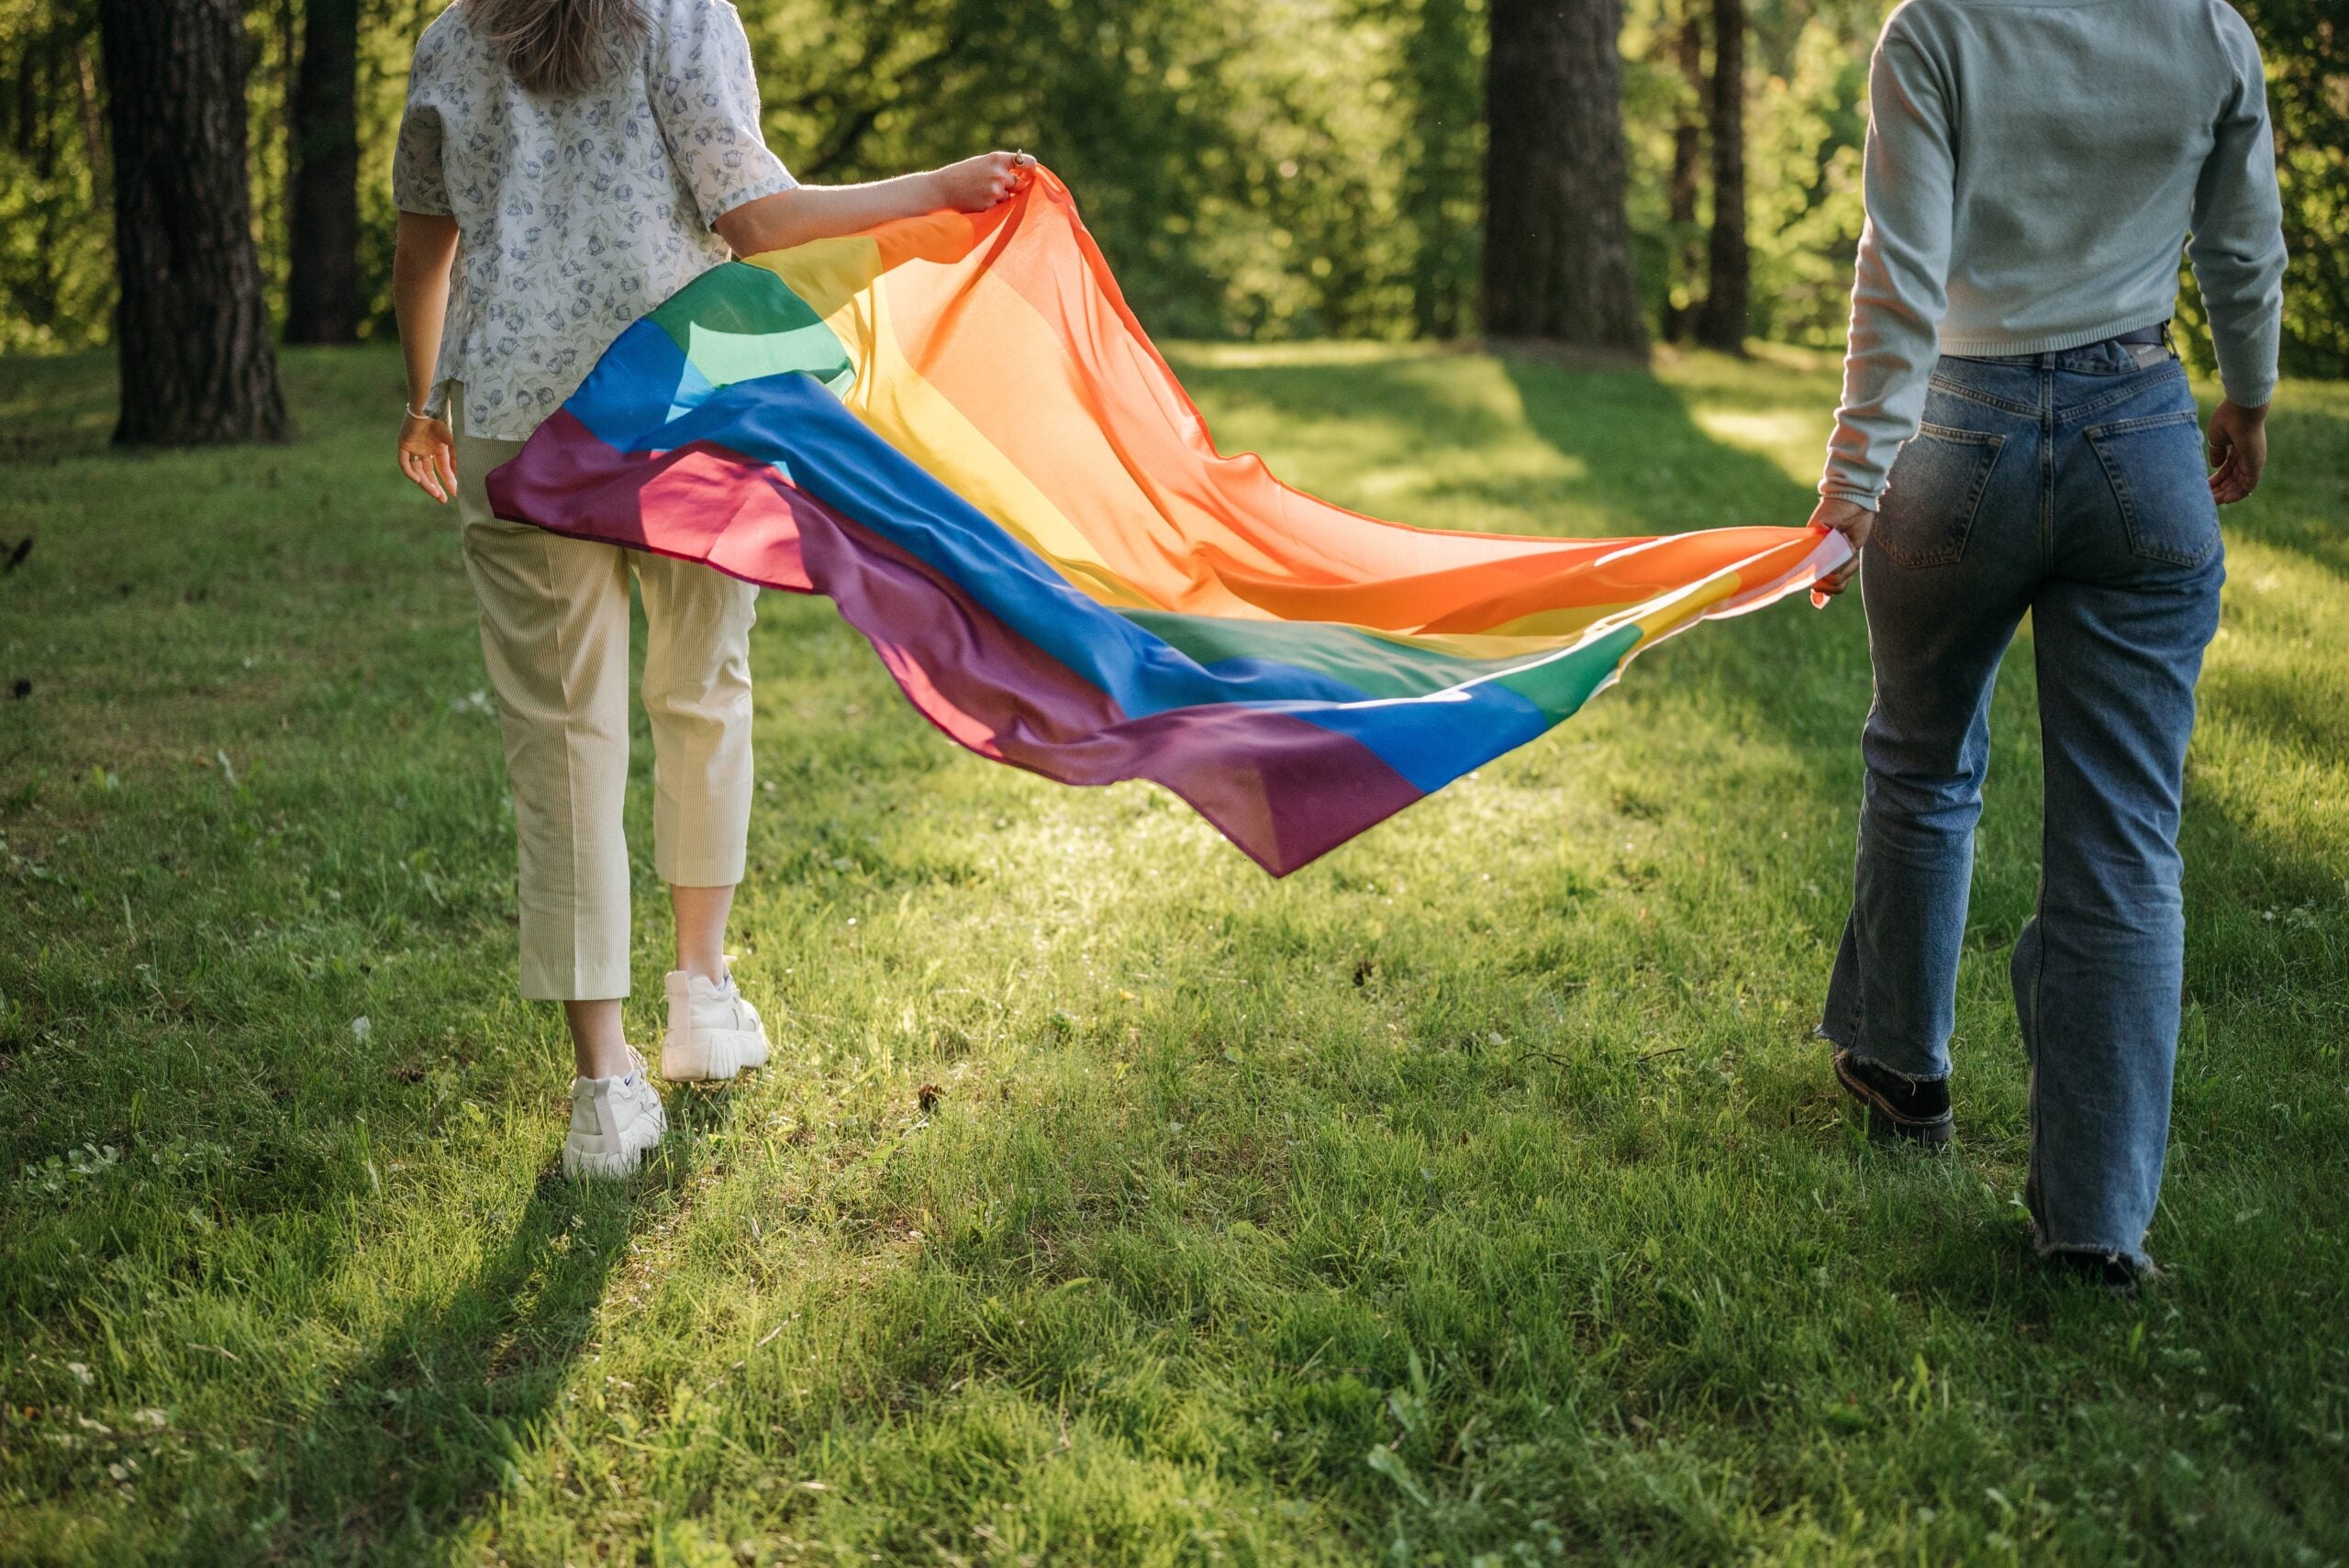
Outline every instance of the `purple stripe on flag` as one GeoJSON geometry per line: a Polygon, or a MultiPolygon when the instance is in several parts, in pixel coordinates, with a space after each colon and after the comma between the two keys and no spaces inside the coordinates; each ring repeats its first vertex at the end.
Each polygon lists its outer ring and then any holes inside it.
{"type": "Polygon", "coordinates": [[[1235,704],[1200,705],[1129,719],[1108,695],[1016,633],[935,570],[788,484],[774,468],[705,442],[658,454],[621,453],[566,412],[557,412],[521,454],[487,479],[497,515],[540,524],[561,517],[561,532],[697,562],[772,588],[825,594],[868,639],[916,708],[960,745],[1070,784],[1102,784],[1133,777],[1152,780],[1175,793],[1274,875],[1286,875],[1423,795],[1361,740],[1288,715],[1235,704]]]}

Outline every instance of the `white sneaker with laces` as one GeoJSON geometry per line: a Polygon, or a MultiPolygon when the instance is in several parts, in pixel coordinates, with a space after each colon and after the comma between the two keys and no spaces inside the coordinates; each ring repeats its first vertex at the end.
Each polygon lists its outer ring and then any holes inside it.
{"type": "Polygon", "coordinates": [[[666,1132],[665,1114],[657,1092],[650,1083],[647,1062],[631,1048],[632,1071],[625,1076],[596,1079],[573,1078],[571,1123],[563,1151],[563,1171],[568,1178],[622,1179],[637,1172],[644,1151],[659,1143],[666,1132]]]}
{"type": "Polygon", "coordinates": [[[731,973],[729,969],[722,985],[686,972],[670,972],[665,980],[670,1018],[662,1055],[662,1076],[671,1081],[723,1081],[732,1079],[741,1069],[763,1067],[768,1060],[768,1042],[760,1014],[740,993],[731,973]]]}

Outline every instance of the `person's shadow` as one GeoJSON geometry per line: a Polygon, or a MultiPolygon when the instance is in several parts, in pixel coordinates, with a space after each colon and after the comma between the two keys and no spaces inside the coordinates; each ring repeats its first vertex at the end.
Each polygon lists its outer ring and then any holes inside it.
{"type": "Polygon", "coordinates": [[[738,1095],[688,1091],[668,1095],[672,1133],[633,1184],[573,1183],[553,1167],[542,1172],[511,1233],[451,1292],[419,1301],[336,1382],[287,1439],[274,1550],[298,1556],[308,1547],[346,1561],[363,1552],[398,1558],[417,1553],[477,1515],[493,1493],[511,1487],[593,1336],[612,1272],[624,1259],[650,1197],[691,1180],[699,1148],[731,1119],[738,1095]]]}

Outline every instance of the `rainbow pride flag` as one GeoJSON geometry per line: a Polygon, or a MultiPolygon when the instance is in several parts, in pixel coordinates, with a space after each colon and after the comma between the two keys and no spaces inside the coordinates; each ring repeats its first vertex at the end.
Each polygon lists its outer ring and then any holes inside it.
{"type": "Polygon", "coordinates": [[[1063,183],[1042,170],[1015,198],[980,214],[939,213],[716,267],[622,334],[577,393],[487,483],[498,515],[564,533],[700,562],[767,587],[827,595],[871,644],[915,706],[962,746],[1072,784],[1152,779],[1185,799],[1271,873],[1283,875],[1571,716],[1639,652],[1698,620],[1751,609],[1808,586],[1846,557],[1840,535],[1755,526],[1651,538],[1579,539],[1422,529],[1358,515],[1279,484],[1256,456],[1219,454],[1197,411],[1129,309],[1063,183]]]}

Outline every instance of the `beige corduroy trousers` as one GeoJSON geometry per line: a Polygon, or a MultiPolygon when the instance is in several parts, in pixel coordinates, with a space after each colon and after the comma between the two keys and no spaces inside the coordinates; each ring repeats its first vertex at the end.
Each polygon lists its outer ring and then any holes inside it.
{"type": "Polygon", "coordinates": [[[500,713],[518,830],[521,994],[536,1000],[624,998],[629,992],[630,877],[622,816],[629,772],[629,575],[639,582],[648,628],[641,692],[654,749],[654,866],[668,884],[709,888],[737,884],[743,875],[752,773],[748,641],[757,589],[706,566],[571,539],[494,517],[484,486],[486,473],[518,452],[521,443],[464,435],[461,388],[452,390],[449,412],[455,436],[463,560],[479,602],[483,652],[500,713]]]}

